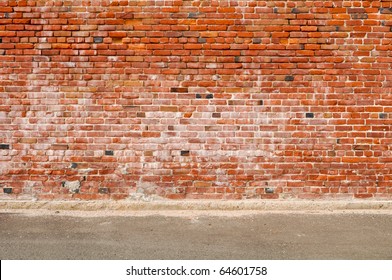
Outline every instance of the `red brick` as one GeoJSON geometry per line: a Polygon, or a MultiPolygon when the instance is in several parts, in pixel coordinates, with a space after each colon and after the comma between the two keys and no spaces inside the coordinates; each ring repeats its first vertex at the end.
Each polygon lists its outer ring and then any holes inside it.
{"type": "Polygon", "coordinates": [[[16,36],[16,32],[14,31],[4,31],[0,30],[0,37],[14,37],[16,36]]]}
{"type": "Polygon", "coordinates": [[[127,36],[127,32],[123,31],[111,31],[113,32],[109,32],[109,36],[112,37],[117,37],[122,38],[127,36]]]}

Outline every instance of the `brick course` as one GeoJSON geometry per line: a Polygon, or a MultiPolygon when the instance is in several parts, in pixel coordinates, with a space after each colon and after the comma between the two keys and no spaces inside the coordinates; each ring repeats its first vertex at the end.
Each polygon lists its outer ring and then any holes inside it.
{"type": "Polygon", "coordinates": [[[392,155],[390,146],[392,142],[392,1],[259,1],[209,0],[201,1],[179,0],[159,1],[90,0],[60,1],[0,1],[0,198],[75,199],[100,199],[145,198],[154,195],[172,199],[210,198],[214,199],[275,198],[370,198],[387,199],[392,197],[392,155]]]}

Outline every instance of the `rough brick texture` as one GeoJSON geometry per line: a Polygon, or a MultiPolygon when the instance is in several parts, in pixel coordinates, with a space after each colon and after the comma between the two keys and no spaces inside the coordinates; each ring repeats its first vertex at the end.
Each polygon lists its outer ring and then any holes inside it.
{"type": "Polygon", "coordinates": [[[0,198],[75,199],[99,199],[144,198],[155,195],[167,198],[374,198],[392,198],[392,131],[392,1],[242,1],[228,0],[182,1],[124,0],[0,1],[0,198]]]}

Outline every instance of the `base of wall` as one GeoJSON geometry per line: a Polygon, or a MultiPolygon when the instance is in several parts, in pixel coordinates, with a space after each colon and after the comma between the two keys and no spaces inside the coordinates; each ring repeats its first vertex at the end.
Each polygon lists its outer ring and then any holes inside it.
{"type": "Polygon", "coordinates": [[[97,213],[108,211],[113,215],[121,214],[124,210],[130,214],[134,214],[142,212],[153,211],[159,214],[160,211],[239,211],[257,211],[261,212],[276,211],[294,211],[292,212],[315,211],[329,212],[338,211],[375,211],[390,212],[392,209],[392,200],[385,201],[353,200],[337,201],[302,201],[298,200],[288,201],[258,201],[254,200],[240,201],[215,201],[197,200],[195,201],[189,200],[187,201],[122,201],[0,201],[0,212],[11,212],[21,210],[34,210],[63,211],[93,211],[97,213]]]}

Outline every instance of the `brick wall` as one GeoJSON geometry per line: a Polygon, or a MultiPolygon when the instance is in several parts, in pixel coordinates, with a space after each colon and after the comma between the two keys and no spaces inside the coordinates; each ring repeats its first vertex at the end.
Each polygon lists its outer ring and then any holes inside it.
{"type": "Polygon", "coordinates": [[[142,199],[155,196],[177,199],[186,198],[392,198],[391,116],[392,112],[392,1],[239,1],[231,0],[179,1],[68,0],[62,1],[6,1],[0,0],[0,198],[75,199],[142,199]]]}

